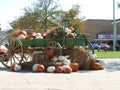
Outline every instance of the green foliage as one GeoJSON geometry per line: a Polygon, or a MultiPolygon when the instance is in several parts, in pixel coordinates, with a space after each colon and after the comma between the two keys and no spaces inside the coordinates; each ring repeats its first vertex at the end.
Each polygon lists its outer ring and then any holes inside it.
{"type": "Polygon", "coordinates": [[[64,10],[59,9],[59,5],[57,1],[56,3],[55,0],[36,0],[36,3],[35,1],[32,8],[32,6],[30,7],[24,8],[24,12],[23,16],[21,16],[18,18],[12,21],[10,24],[13,29],[33,29],[37,32],[44,32],[51,28],[51,27],[55,27],[62,26],[63,24],[63,22],[67,22],[67,25],[70,26],[74,27],[76,31],[80,33],[82,32],[83,34],[83,30],[84,24],[81,20],[79,16],[80,11],[79,8],[81,8],[77,5],[74,5],[71,9],[67,11],[62,11],[64,10]]]}

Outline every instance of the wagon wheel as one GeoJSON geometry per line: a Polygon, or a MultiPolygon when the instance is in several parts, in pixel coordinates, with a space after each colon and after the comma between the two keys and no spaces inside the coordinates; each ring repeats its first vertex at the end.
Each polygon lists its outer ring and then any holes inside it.
{"type": "Polygon", "coordinates": [[[0,47],[2,45],[6,46],[7,52],[7,54],[8,60],[4,61],[5,60],[0,59],[0,62],[6,67],[10,68],[12,64],[17,63],[15,64],[20,64],[23,60],[23,49],[21,41],[16,37],[9,36],[5,37],[0,43],[0,47]]]}
{"type": "Polygon", "coordinates": [[[25,63],[23,62],[28,62],[32,60],[32,55],[34,51],[34,50],[30,48],[27,46],[23,46],[23,58],[22,62],[25,63]]]}
{"type": "Polygon", "coordinates": [[[53,49],[57,54],[62,55],[62,47],[59,42],[53,41],[52,41],[48,43],[47,48],[52,49],[53,49]]]}

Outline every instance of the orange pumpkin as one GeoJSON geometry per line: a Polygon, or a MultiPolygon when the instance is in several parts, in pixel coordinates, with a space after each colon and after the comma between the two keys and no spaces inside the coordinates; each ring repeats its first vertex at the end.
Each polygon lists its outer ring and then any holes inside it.
{"type": "Polygon", "coordinates": [[[19,35],[23,35],[26,36],[27,34],[27,32],[25,31],[20,30],[18,33],[18,37],[19,35]]]}
{"type": "Polygon", "coordinates": [[[37,35],[33,32],[34,33],[28,34],[28,38],[35,38],[36,36],[37,35]]]}
{"type": "Polygon", "coordinates": [[[79,67],[78,63],[70,63],[70,67],[71,67],[73,72],[74,72],[78,71],[79,67]]]}
{"type": "Polygon", "coordinates": [[[10,68],[12,72],[13,70],[14,72],[15,65],[16,64],[12,64],[10,68]]]}
{"type": "Polygon", "coordinates": [[[46,51],[47,55],[51,58],[53,57],[55,53],[54,54],[54,50],[48,49],[46,51]]]}
{"type": "Polygon", "coordinates": [[[69,33],[68,36],[68,38],[74,38],[75,37],[74,33],[69,33]]]}
{"type": "Polygon", "coordinates": [[[44,65],[40,64],[42,65],[38,65],[37,70],[39,72],[44,72],[45,68],[44,65]]]}
{"type": "Polygon", "coordinates": [[[58,73],[62,73],[63,71],[63,67],[61,66],[57,66],[56,69],[57,74],[58,73]]]}
{"type": "Polygon", "coordinates": [[[90,69],[95,70],[99,70],[100,68],[101,67],[99,62],[92,62],[90,65],[90,69]]]}
{"type": "Polygon", "coordinates": [[[71,73],[72,72],[72,68],[71,67],[67,67],[65,68],[64,69],[64,73],[71,73]]]}

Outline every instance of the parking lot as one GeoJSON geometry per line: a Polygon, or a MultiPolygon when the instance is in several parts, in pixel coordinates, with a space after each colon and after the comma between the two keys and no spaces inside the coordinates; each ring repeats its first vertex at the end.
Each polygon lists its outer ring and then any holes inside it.
{"type": "Polygon", "coordinates": [[[0,90],[119,90],[120,88],[120,77],[119,79],[120,71],[120,60],[119,58],[117,59],[103,59],[107,65],[107,69],[103,70],[93,71],[95,70],[81,70],[77,72],[73,72],[69,74],[57,73],[38,73],[34,72],[31,70],[23,70],[19,72],[13,72],[10,70],[6,68],[1,65],[0,66],[0,90]]]}

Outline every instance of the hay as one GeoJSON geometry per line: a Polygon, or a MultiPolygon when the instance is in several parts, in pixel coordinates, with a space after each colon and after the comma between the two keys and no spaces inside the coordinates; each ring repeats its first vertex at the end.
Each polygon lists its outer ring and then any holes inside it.
{"type": "Polygon", "coordinates": [[[70,57],[72,63],[73,62],[77,62],[78,63],[80,68],[82,68],[87,61],[88,63],[89,58],[88,53],[83,47],[77,47],[73,49],[73,52],[70,57]]]}

